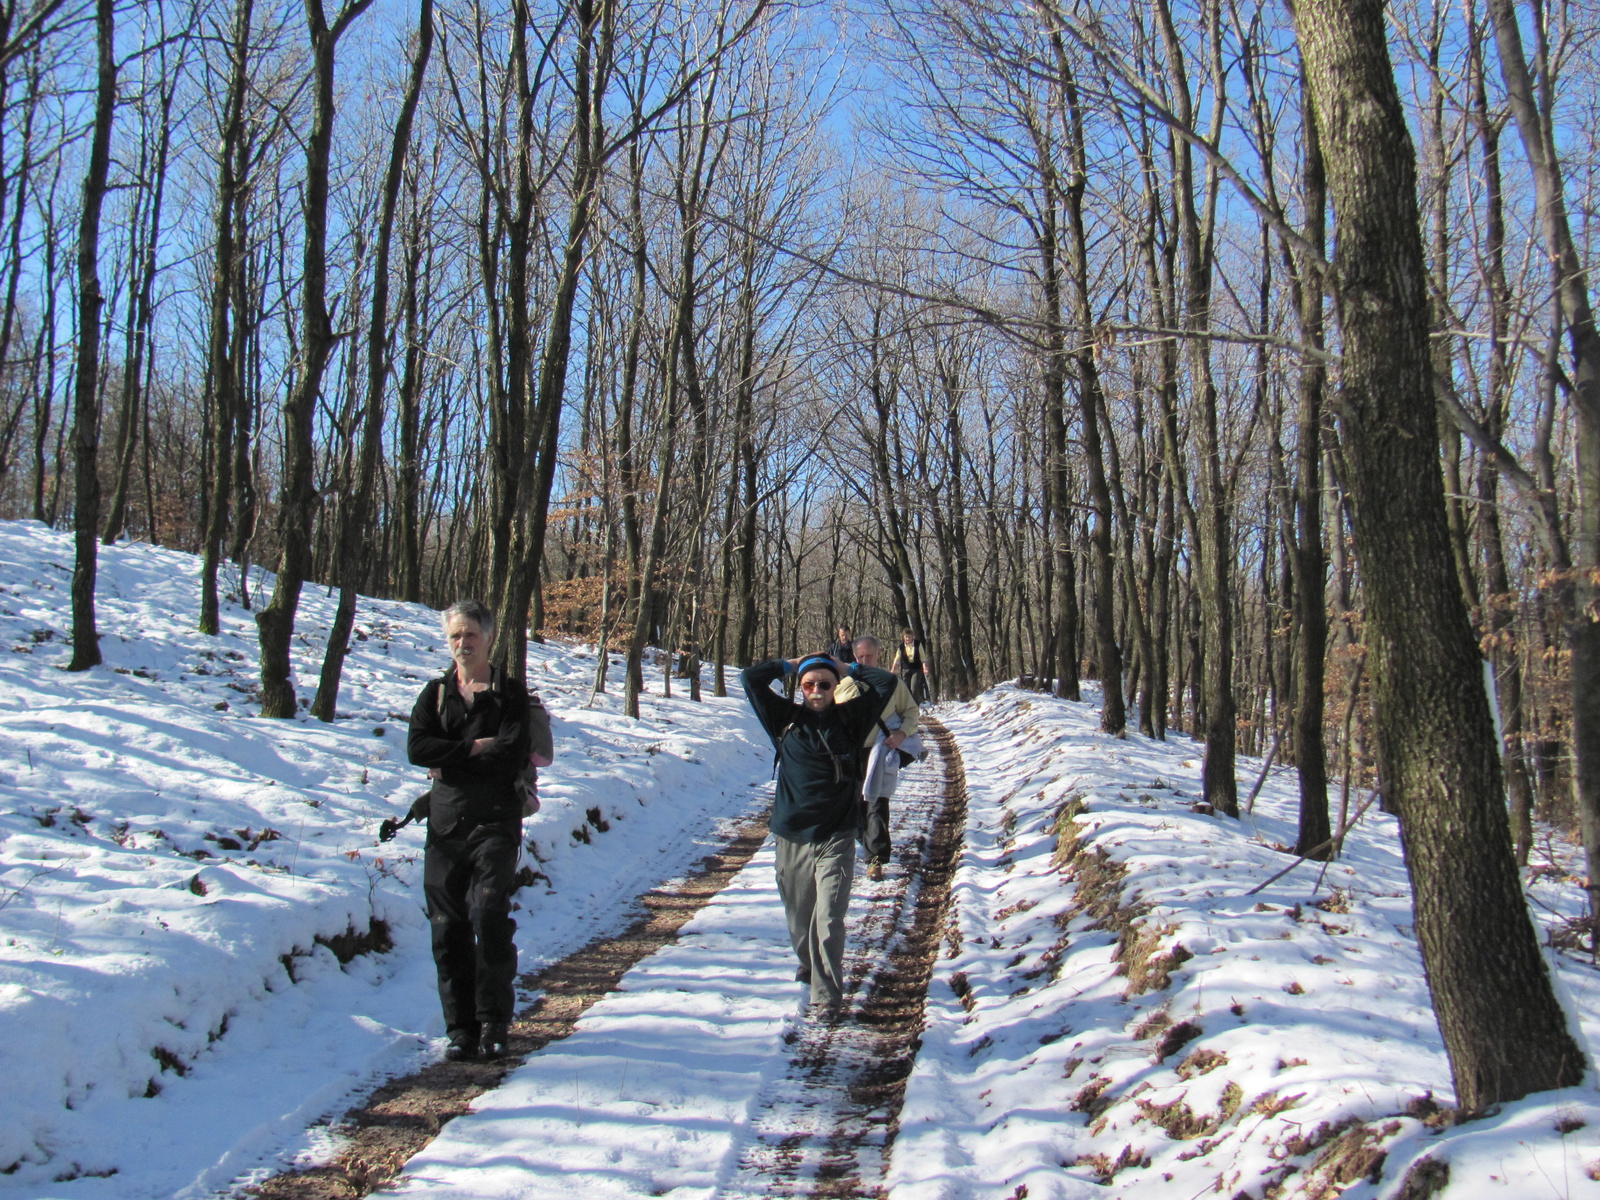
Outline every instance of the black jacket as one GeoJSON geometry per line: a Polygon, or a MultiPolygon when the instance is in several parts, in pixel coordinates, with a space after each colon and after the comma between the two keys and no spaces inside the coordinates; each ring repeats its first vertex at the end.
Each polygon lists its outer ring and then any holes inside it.
{"type": "Polygon", "coordinates": [[[512,785],[529,758],[530,744],[527,729],[528,696],[523,682],[494,668],[490,688],[478,694],[470,710],[459,692],[453,669],[425,686],[414,705],[408,733],[408,755],[412,765],[440,769],[442,775],[432,783],[429,822],[430,834],[448,835],[457,827],[520,819],[522,804],[512,785]],[[495,738],[494,744],[475,757],[470,755],[471,743],[483,737],[495,738]],[[440,705],[440,688],[445,697],[440,705]]]}
{"type": "Polygon", "coordinates": [[[799,843],[819,842],[854,824],[864,740],[898,685],[895,675],[880,669],[853,664],[850,672],[865,689],[853,699],[816,713],[771,691],[770,684],[783,676],[788,665],[782,660],[773,660],[747,668],[740,677],[749,701],[776,748],[779,760],[776,798],[769,828],[778,835],[799,843]]]}

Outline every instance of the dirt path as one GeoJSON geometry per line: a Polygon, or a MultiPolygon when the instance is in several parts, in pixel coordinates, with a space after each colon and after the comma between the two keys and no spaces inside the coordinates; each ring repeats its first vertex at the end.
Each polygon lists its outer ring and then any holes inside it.
{"type": "Polygon", "coordinates": [[[627,969],[674,941],[681,927],[725,886],[761,847],[767,835],[766,813],[739,826],[719,850],[705,857],[678,888],[648,891],[637,900],[645,913],[620,935],[599,940],[537,973],[522,976],[518,986],[543,993],[511,1026],[511,1057],[494,1064],[441,1062],[381,1086],[362,1105],[345,1113],[333,1126],[345,1142],[336,1159],[317,1168],[283,1173],[245,1190],[246,1194],[277,1200],[342,1200],[363,1196],[384,1185],[453,1118],[467,1111],[475,1097],[492,1089],[528,1055],[570,1034],[582,1013],[617,986],[627,969]]]}
{"type": "Polygon", "coordinates": [[[808,1025],[795,1032],[789,1070],[761,1096],[751,1139],[740,1158],[738,1182],[723,1196],[875,1197],[883,1195],[882,1180],[896,1133],[903,1094],[920,1044],[927,987],[943,936],[966,810],[965,769],[952,737],[938,721],[923,718],[935,750],[923,767],[907,772],[892,804],[895,860],[878,885],[858,880],[848,952],[849,1017],[835,1026],[808,1025]]]}
{"type": "MultiPolygon", "coordinates": [[[[946,728],[926,717],[923,724],[933,748],[926,765],[907,772],[892,806],[894,859],[878,884],[858,878],[852,909],[847,968],[848,1018],[832,1026],[808,1024],[791,1031],[788,1067],[760,1096],[727,1197],[880,1197],[904,1091],[920,1042],[928,981],[942,941],[966,809],[965,776],[960,754],[946,728]]],[[[270,1200],[338,1200],[365,1195],[394,1179],[408,1160],[528,1055],[570,1034],[581,1014],[618,985],[626,970],[674,941],[681,927],[745,866],[767,837],[765,814],[740,827],[719,851],[705,858],[682,886],[641,896],[644,915],[619,937],[603,939],[519,982],[542,995],[512,1026],[512,1057],[495,1065],[439,1063],[383,1086],[333,1126],[345,1141],[339,1156],[323,1166],[275,1176],[247,1191],[270,1200]]]]}

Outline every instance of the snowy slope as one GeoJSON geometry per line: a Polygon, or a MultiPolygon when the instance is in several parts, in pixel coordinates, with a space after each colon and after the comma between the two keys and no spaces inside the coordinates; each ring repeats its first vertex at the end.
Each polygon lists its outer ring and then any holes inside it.
{"type": "MultiPolygon", "coordinates": [[[[0,1196],[198,1196],[321,1143],[304,1129],[379,1079],[437,1056],[442,1035],[421,906],[419,829],[381,848],[374,835],[380,817],[400,814],[426,783],[404,760],[405,718],[422,683],[448,665],[435,614],[417,605],[362,601],[336,723],[263,721],[255,714],[256,648],[253,615],[230,601],[216,639],[193,632],[200,602],[196,559],[140,544],[102,549],[98,607],[105,666],[83,674],[67,674],[71,539],[32,522],[0,526],[0,748],[0,1196]],[[361,940],[386,930],[394,949],[371,954],[361,940]]],[[[623,925],[627,902],[640,891],[683,872],[715,842],[724,823],[758,806],[771,763],[743,700],[645,697],[645,721],[625,720],[617,696],[584,710],[595,662],[592,650],[532,646],[530,682],[553,711],[558,764],[542,773],[543,811],[525,824],[538,880],[518,894],[521,967],[531,970],[623,925]]],[[[308,589],[297,628],[295,663],[304,696],[314,687],[334,597],[308,589]]],[[[271,578],[250,580],[258,601],[271,578]]]]}
{"type": "MultiPolygon", "coordinates": [[[[1193,810],[1199,790],[1200,748],[1179,735],[1166,744],[1100,735],[1097,709],[1003,687],[943,716],[962,748],[972,795],[947,956],[936,970],[923,1049],[908,1089],[889,1179],[895,1200],[1090,1197],[1396,1197],[1413,1168],[1411,1200],[1422,1200],[1448,1167],[1448,1198],[1600,1196],[1600,1098],[1591,1086],[1535,1096],[1480,1121],[1442,1130],[1434,1110],[1450,1103],[1450,1078],[1412,935],[1409,890],[1393,819],[1371,809],[1317,889],[1318,864],[1304,864],[1255,896],[1245,894],[1292,861],[1272,844],[1293,844],[1297,801],[1293,772],[1278,771],[1247,818],[1235,821],[1193,810]]],[[[1600,978],[1589,963],[1562,957],[1557,968],[1591,1046],[1600,1032],[1600,978]]],[[[1579,883],[1558,868],[1541,871],[1536,910],[1547,920],[1581,906],[1579,883]]],[[[1260,764],[1241,760],[1241,779],[1251,783],[1260,764]]]]}
{"type": "MultiPolygon", "coordinates": [[[[404,761],[404,718],[418,689],[445,661],[434,615],[416,606],[363,601],[338,722],[266,722],[254,716],[255,644],[251,613],[230,604],[218,639],[192,633],[199,595],[193,558],[126,544],[103,552],[100,599],[106,667],[66,674],[70,540],[33,523],[0,525],[0,779],[0,1198],[203,1197],[330,1146],[319,1122],[374,1083],[438,1055],[440,1028],[420,899],[419,832],[379,848],[376,820],[402,810],[423,783],[404,761]],[[394,941],[387,953],[359,943],[377,927],[394,941]]],[[[1392,819],[1371,810],[1319,885],[1315,863],[1247,895],[1287,863],[1295,810],[1293,772],[1276,771],[1249,817],[1236,822],[1197,811],[1199,747],[1099,735],[1096,709],[1006,687],[940,712],[965,758],[970,810],[953,911],[886,1183],[896,1200],[1075,1197],[1600,1197],[1600,1100],[1592,1086],[1533,1097],[1461,1127],[1440,1120],[1450,1081],[1412,936],[1408,886],[1392,819]]],[[[798,1002],[767,848],[665,951],[638,965],[568,1040],[537,1054],[412,1162],[402,1186],[420,1195],[567,1194],[573,1179],[609,1180],[602,1192],[728,1198],[767,1191],[742,1165],[754,1104],[789,1067],[798,1002]]],[[[535,684],[555,713],[558,762],[544,777],[545,810],[528,823],[537,880],[518,895],[522,967],[534,969],[623,924],[629,897],[688,868],[724,826],[770,796],[770,757],[742,701],[649,697],[643,723],[622,719],[612,697],[585,711],[593,652],[535,646],[535,684]]],[[[1546,838],[1529,886],[1538,918],[1550,926],[1582,908],[1571,846],[1546,838]]],[[[1600,1032],[1600,973],[1564,955],[1555,967],[1589,1045],[1600,1032]]],[[[333,599],[307,593],[296,662],[304,686],[313,682],[333,599]]]]}

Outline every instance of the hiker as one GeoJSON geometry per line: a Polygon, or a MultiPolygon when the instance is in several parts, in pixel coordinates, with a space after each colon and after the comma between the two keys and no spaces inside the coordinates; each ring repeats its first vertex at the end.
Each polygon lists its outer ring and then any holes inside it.
{"type": "MultiPolygon", "coordinates": [[[[864,788],[860,816],[860,840],[866,852],[868,879],[881,881],[883,866],[890,856],[889,800],[897,786],[901,745],[918,729],[919,709],[903,681],[897,679],[891,700],[881,711],[864,739],[863,750],[870,751],[881,738],[884,744],[884,769],[863,773],[864,788]]],[[[863,635],[855,639],[853,649],[857,665],[874,668],[881,667],[881,644],[875,636],[863,635]]],[[[835,690],[835,703],[846,703],[862,693],[855,678],[844,678],[835,690]]]]}
{"type": "Polygon", "coordinates": [[[466,600],[447,607],[441,618],[454,665],[422,689],[411,714],[408,742],[410,763],[428,768],[432,783],[424,864],[424,886],[450,1061],[503,1058],[513,1011],[517,956],[511,910],[525,801],[515,785],[530,756],[529,697],[522,681],[491,665],[488,657],[495,635],[494,615],[480,601],[466,600]]]}
{"type": "Polygon", "coordinates": [[[854,662],[852,647],[853,643],[853,636],[848,626],[841,625],[836,628],[836,639],[829,647],[826,653],[842,663],[847,665],[854,662]]]}
{"type": "Polygon", "coordinates": [[[778,778],[770,825],[777,844],[777,885],[784,905],[791,943],[799,962],[795,980],[809,984],[812,1015],[824,1020],[837,1019],[843,1002],[843,960],[846,912],[854,873],[857,795],[863,741],[898,685],[893,675],[878,668],[845,664],[829,654],[784,660],[776,659],[747,668],[740,677],[748,698],[776,750],[778,778]],[[787,675],[797,676],[803,701],[798,705],[771,690],[772,683],[787,675]],[[865,689],[855,700],[835,705],[834,689],[847,674],[865,689]]]}
{"type": "Polygon", "coordinates": [[[912,629],[903,629],[903,643],[897,648],[891,668],[901,679],[916,702],[921,705],[929,700],[928,682],[929,667],[922,641],[914,637],[912,629]]]}

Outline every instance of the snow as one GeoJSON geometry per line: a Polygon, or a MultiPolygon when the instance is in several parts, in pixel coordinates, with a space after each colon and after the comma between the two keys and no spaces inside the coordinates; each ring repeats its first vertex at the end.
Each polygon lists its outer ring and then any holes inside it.
{"type": "MultiPolygon", "coordinates": [[[[1002,687],[942,717],[963,749],[970,792],[967,837],[954,891],[959,948],[936,967],[922,1049],[904,1103],[889,1179],[895,1200],[968,1197],[1263,1196],[1277,1183],[1285,1196],[1391,1197],[1418,1159],[1449,1164],[1449,1197],[1600,1195],[1587,1170],[1600,1159],[1600,1101],[1592,1085],[1529,1097],[1494,1116],[1438,1132],[1415,1116],[1451,1102],[1450,1077],[1411,931],[1409,888],[1393,818],[1371,808],[1318,888],[1319,863],[1305,863],[1255,895],[1246,894],[1292,861],[1276,845],[1293,844],[1298,797],[1292,770],[1274,771],[1249,815],[1237,821],[1198,811],[1200,748],[1180,735],[1165,743],[1100,734],[1097,708],[1002,687]],[[1378,1180],[1317,1155],[1339,1140],[1317,1134],[1345,1122],[1385,1155],[1378,1180]],[[1170,968],[1171,986],[1138,992],[1127,961],[1180,947],[1189,956],[1170,968]],[[1105,908],[1136,905],[1131,933],[1160,935],[1122,958],[1105,908]],[[1057,830],[1063,811],[1076,826],[1077,854],[1063,862],[1057,830]],[[1121,880],[1097,890],[1101,854],[1127,871],[1121,880]],[[1167,1029],[1189,1036],[1158,1061],[1167,1029]],[[1099,917],[1077,905],[1106,895],[1099,917]]],[[[1600,978],[1586,960],[1554,959],[1589,1045],[1600,1030],[1600,978]]],[[[1546,921],[1577,913],[1583,900],[1576,878],[1552,869],[1536,888],[1546,921]]],[[[1245,758],[1239,770],[1244,791],[1261,766],[1245,758]]]]}
{"type": "MultiPolygon", "coordinates": [[[[441,1200],[551,1200],[576,1194],[594,1200],[649,1196],[751,1198],[777,1194],[778,1181],[815,1179],[821,1162],[796,1140],[818,1145],[846,1131],[840,1084],[873,1048],[853,1040],[848,1029],[830,1029],[805,1019],[810,987],[798,983],[776,882],[774,845],[770,838],[732,882],[683,927],[678,941],[628,972],[619,991],[600,1000],[579,1020],[572,1036],[534,1056],[411,1160],[397,1189],[401,1196],[441,1200]]],[[[900,942],[895,930],[916,885],[900,888],[905,864],[891,861],[880,884],[857,875],[849,920],[845,999],[858,1010],[863,994],[900,942]]],[[[906,772],[891,811],[891,835],[899,845],[921,833],[941,791],[936,770],[918,766],[906,772]]],[[[882,1131],[863,1139],[863,1161],[879,1161],[882,1131]]]]}
{"type": "MultiPolygon", "coordinates": [[[[0,1196],[199,1196],[328,1149],[325,1133],[307,1129],[381,1080],[436,1058],[444,1046],[419,880],[422,833],[414,825],[386,846],[375,841],[380,818],[400,815],[427,783],[405,760],[406,717],[422,684],[448,664],[435,613],[416,605],[362,600],[336,721],[262,721],[251,697],[258,673],[253,615],[229,600],[216,638],[194,632],[200,602],[197,559],[126,542],[101,550],[98,608],[105,666],[69,675],[71,539],[34,522],[0,522],[0,687],[16,701],[0,707],[0,1024],[0,1196]],[[341,964],[318,940],[367,931],[375,918],[387,922],[395,949],[341,964]]],[[[743,699],[644,696],[644,721],[626,720],[614,694],[587,710],[593,648],[531,647],[531,683],[552,710],[558,762],[541,777],[542,811],[524,825],[540,880],[519,892],[519,965],[531,971],[626,925],[633,896],[687,871],[736,819],[763,805],[771,755],[743,699]],[[610,830],[588,823],[591,808],[610,830]]],[[[335,597],[308,589],[297,626],[295,667],[305,694],[314,687],[335,597]]],[[[252,576],[254,597],[271,581],[252,576]]]]}
{"type": "Polygon", "coordinates": [[[400,1195],[432,1200],[522,1198],[727,1195],[758,1097],[782,1072],[788,1057],[783,1035],[795,1024],[804,989],[797,984],[775,880],[771,840],[728,887],[685,926],[678,941],[628,972],[621,991],[601,1000],[581,1018],[573,1035],[532,1058],[408,1163],[400,1195]]]}
{"type": "MultiPolygon", "coordinates": [[[[253,615],[230,597],[217,638],[197,634],[198,566],[190,556],[130,543],[102,549],[99,600],[105,667],[66,673],[71,539],[34,522],[0,523],[0,757],[0,1198],[208,1197],[335,1149],[326,1122],[379,1081],[438,1058],[443,1041],[420,893],[420,831],[377,845],[378,819],[400,814],[425,783],[404,760],[405,720],[418,689],[445,664],[436,615],[417,605],[362,600],[337,722],[259,719],[253,615]],[[339,961],[328,944],[386,923],[394,948],[339,961]]],[[[1537,1095],[1453,1128],[1432,1115],[1451,1102],[1450,1079],[1411,930],[1409,888],[1392,818],[1370,809],[1322,880],[1314,862],[1249,895],[1288,862],[1297,804],[1292,770],[1275,769],[1250,814],[1236,822],[1196,810],[1201,751],[1179,734],[1165,743],[1100,735],[1097,708],[1006,687],[937,710],[964,756],[969,806],[950,919],[884,1185],[896,1200],[1198,1195],[1393,1198],[1422,1159],[1449,1166],[1448,1198],[1600,1196],[1600,1099],[1592,1085],[1537,1095]]],[[[396,1189],[416,1197],[763,1195],[750,1155],[808,1037],[767,845],[667,948],[639,964],[560,1041],[532,1056],[410,1162],[396,1189]]],[[[625,720],[614,695],[587,709],[593,648],[532,646],[533,681],[553,713],[558,757],[540,783],[545,808],[526,824],[536,882],[518,893],[521,968],[532,971],[628,924],[634,895],[686,872],[732,824],[769,801],[771,755],[743,700],[646,695],[644,721],[625,720]]],[[[1549,931],[1582,910],[1575,848],[1547,831],[1527,879],[1535,917],[1549,931]]],[[[1556,980],[1587,1046],[1600,1034],[1600,975],[1588,960],[1551,950],[1556,980]]],[[[294,665],[309,695],[335,599],[317,590],[303,600],[294,665]]],[[[873,886],[858,877],[854,919],[875,903],[873,886]]],[[[1261,764],[1240,759],[1242,789],[1261,764]]]]}

